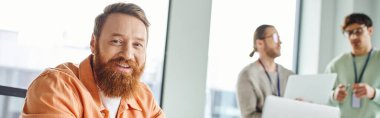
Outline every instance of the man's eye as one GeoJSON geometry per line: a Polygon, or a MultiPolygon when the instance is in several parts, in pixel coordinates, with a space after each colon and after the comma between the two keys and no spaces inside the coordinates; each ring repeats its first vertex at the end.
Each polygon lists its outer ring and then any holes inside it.
{"type": "Polygon", "coordinates": [[[142,47],[144,46],[140,43],[134,43],[133,45],[137,47],[142,47]]]}
{"type": "Polygon", "coordinates": [[[118,40],[111,40],[111,44],[114,45],[121,45],[122,43],[122,41],[118,40]]]}

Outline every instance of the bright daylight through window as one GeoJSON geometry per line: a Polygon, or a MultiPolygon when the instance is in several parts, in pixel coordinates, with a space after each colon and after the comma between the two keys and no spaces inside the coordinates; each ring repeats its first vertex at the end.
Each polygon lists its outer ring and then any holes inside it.
{"type": "Polygon", "coordinates": [[[279,33],[280,39],[282,41],[281,50],[281,56],[275,60],[278,63],[289,69],[293,69],[293,57],[296,20],[297,0],[218,0],[214,0],[212,3],[212,9],[210,33],[209,51],[207,89],[208,95],[206,109],[206,117],[219,118],[236,118],[240,117],[240,112],[238,108],[235,93],[236,83],[239,73],[243,67],[257,60],[258,54],[251,58],[250,59],[249,54],[253,49],[253,33],[258,26],[264,24],[270,24],[275,26],[279,33]]]}

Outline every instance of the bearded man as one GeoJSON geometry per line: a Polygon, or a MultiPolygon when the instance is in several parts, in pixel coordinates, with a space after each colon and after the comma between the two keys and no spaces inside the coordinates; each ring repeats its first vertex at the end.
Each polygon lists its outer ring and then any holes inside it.
{"type": "Polygon", "coordinates": [[[260,118],[262,113],[265,98],[270,95],[278,96],[283,97],[285,89],[288,78],[293,72],[274,62],[274,59],[281,55],[280,49],[281,49],[280,45],[281,43],[279,35],[277,31],[274,26],[270,25],[261,25],[255,30],[253,44],[253,52],[249,55],[251,58],[256,51],[259,53],[259,59],[243,68],[238,77],[237,88],[237,96],[242,118],[260,118]]]}
{"type": "Polygon", "coordinates": [[[28,90],[23,110],[21,117],[28,118],[56,118],[60,117],[69,118],[107,118],[111,117],[115,118],[158,118],[165,117],[163,112],[154,99],[152,93],[146,85],[139,81],[143,72],[146,59],[146,53],[148,38],[148,31],[149,23],[144,12],[139,6],[129,3],[116,3],[108,6],[104,9],[104,12],[96,17],[94,29],[90,45],[92,54],[78,65],[71,63],[67,63],[61,64],[54,68],[47,69],[33,81],[28,90]]]}

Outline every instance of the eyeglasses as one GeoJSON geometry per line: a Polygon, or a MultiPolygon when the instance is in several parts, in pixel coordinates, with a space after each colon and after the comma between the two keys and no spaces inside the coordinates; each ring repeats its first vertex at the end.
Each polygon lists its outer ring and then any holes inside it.
{"type": "Polygon", "coordinates": [[[343,31],[343,35],[346,37],[350,37],[352,35],[358,36],[362,35],[363,31],[364,33],[364,28],[367,26],[362,25],[361,27],[356,29],[347,31],[343,31]]]}
{"type": "Polygon", "coordinates": [[[265,36],[264,39],[269,37],[273,37],[272,38],[275,43],[278,43],[279,41],[279,35],[276,33],[271,34],[273,35],[265,36]]]}

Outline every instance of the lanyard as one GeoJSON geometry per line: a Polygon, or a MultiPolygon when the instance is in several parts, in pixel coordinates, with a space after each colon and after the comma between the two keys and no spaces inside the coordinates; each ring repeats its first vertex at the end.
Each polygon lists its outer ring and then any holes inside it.
{"type": "MultiPolygon", "coordinates": [[[[276,63],[276,67],[277,79],[277,96],[280,96],[280,79],[278,70],[278,66],[276,63]]],[[[267,77],[268,77],[269,81],[270,81],[271,87],[272,89],[273,84],[271,79],[270,76],[266,70],[264,65],[259,58],[258,62],[259,61],[262,67],[263,67],[267,77]]]]}
{"type": "Polygon", "coordinates": [[[360,83],[362,80],[363,75],[365,71],[371,55],[371,53],[373,49],[371,49],[368,53],[368,55],[366,59],[365,63],[358,79],[357,73],[357,69],[355,59],[355,55],[352,54],[353,58],[354,71],[355,77],[355,83],[360,83]]]}

